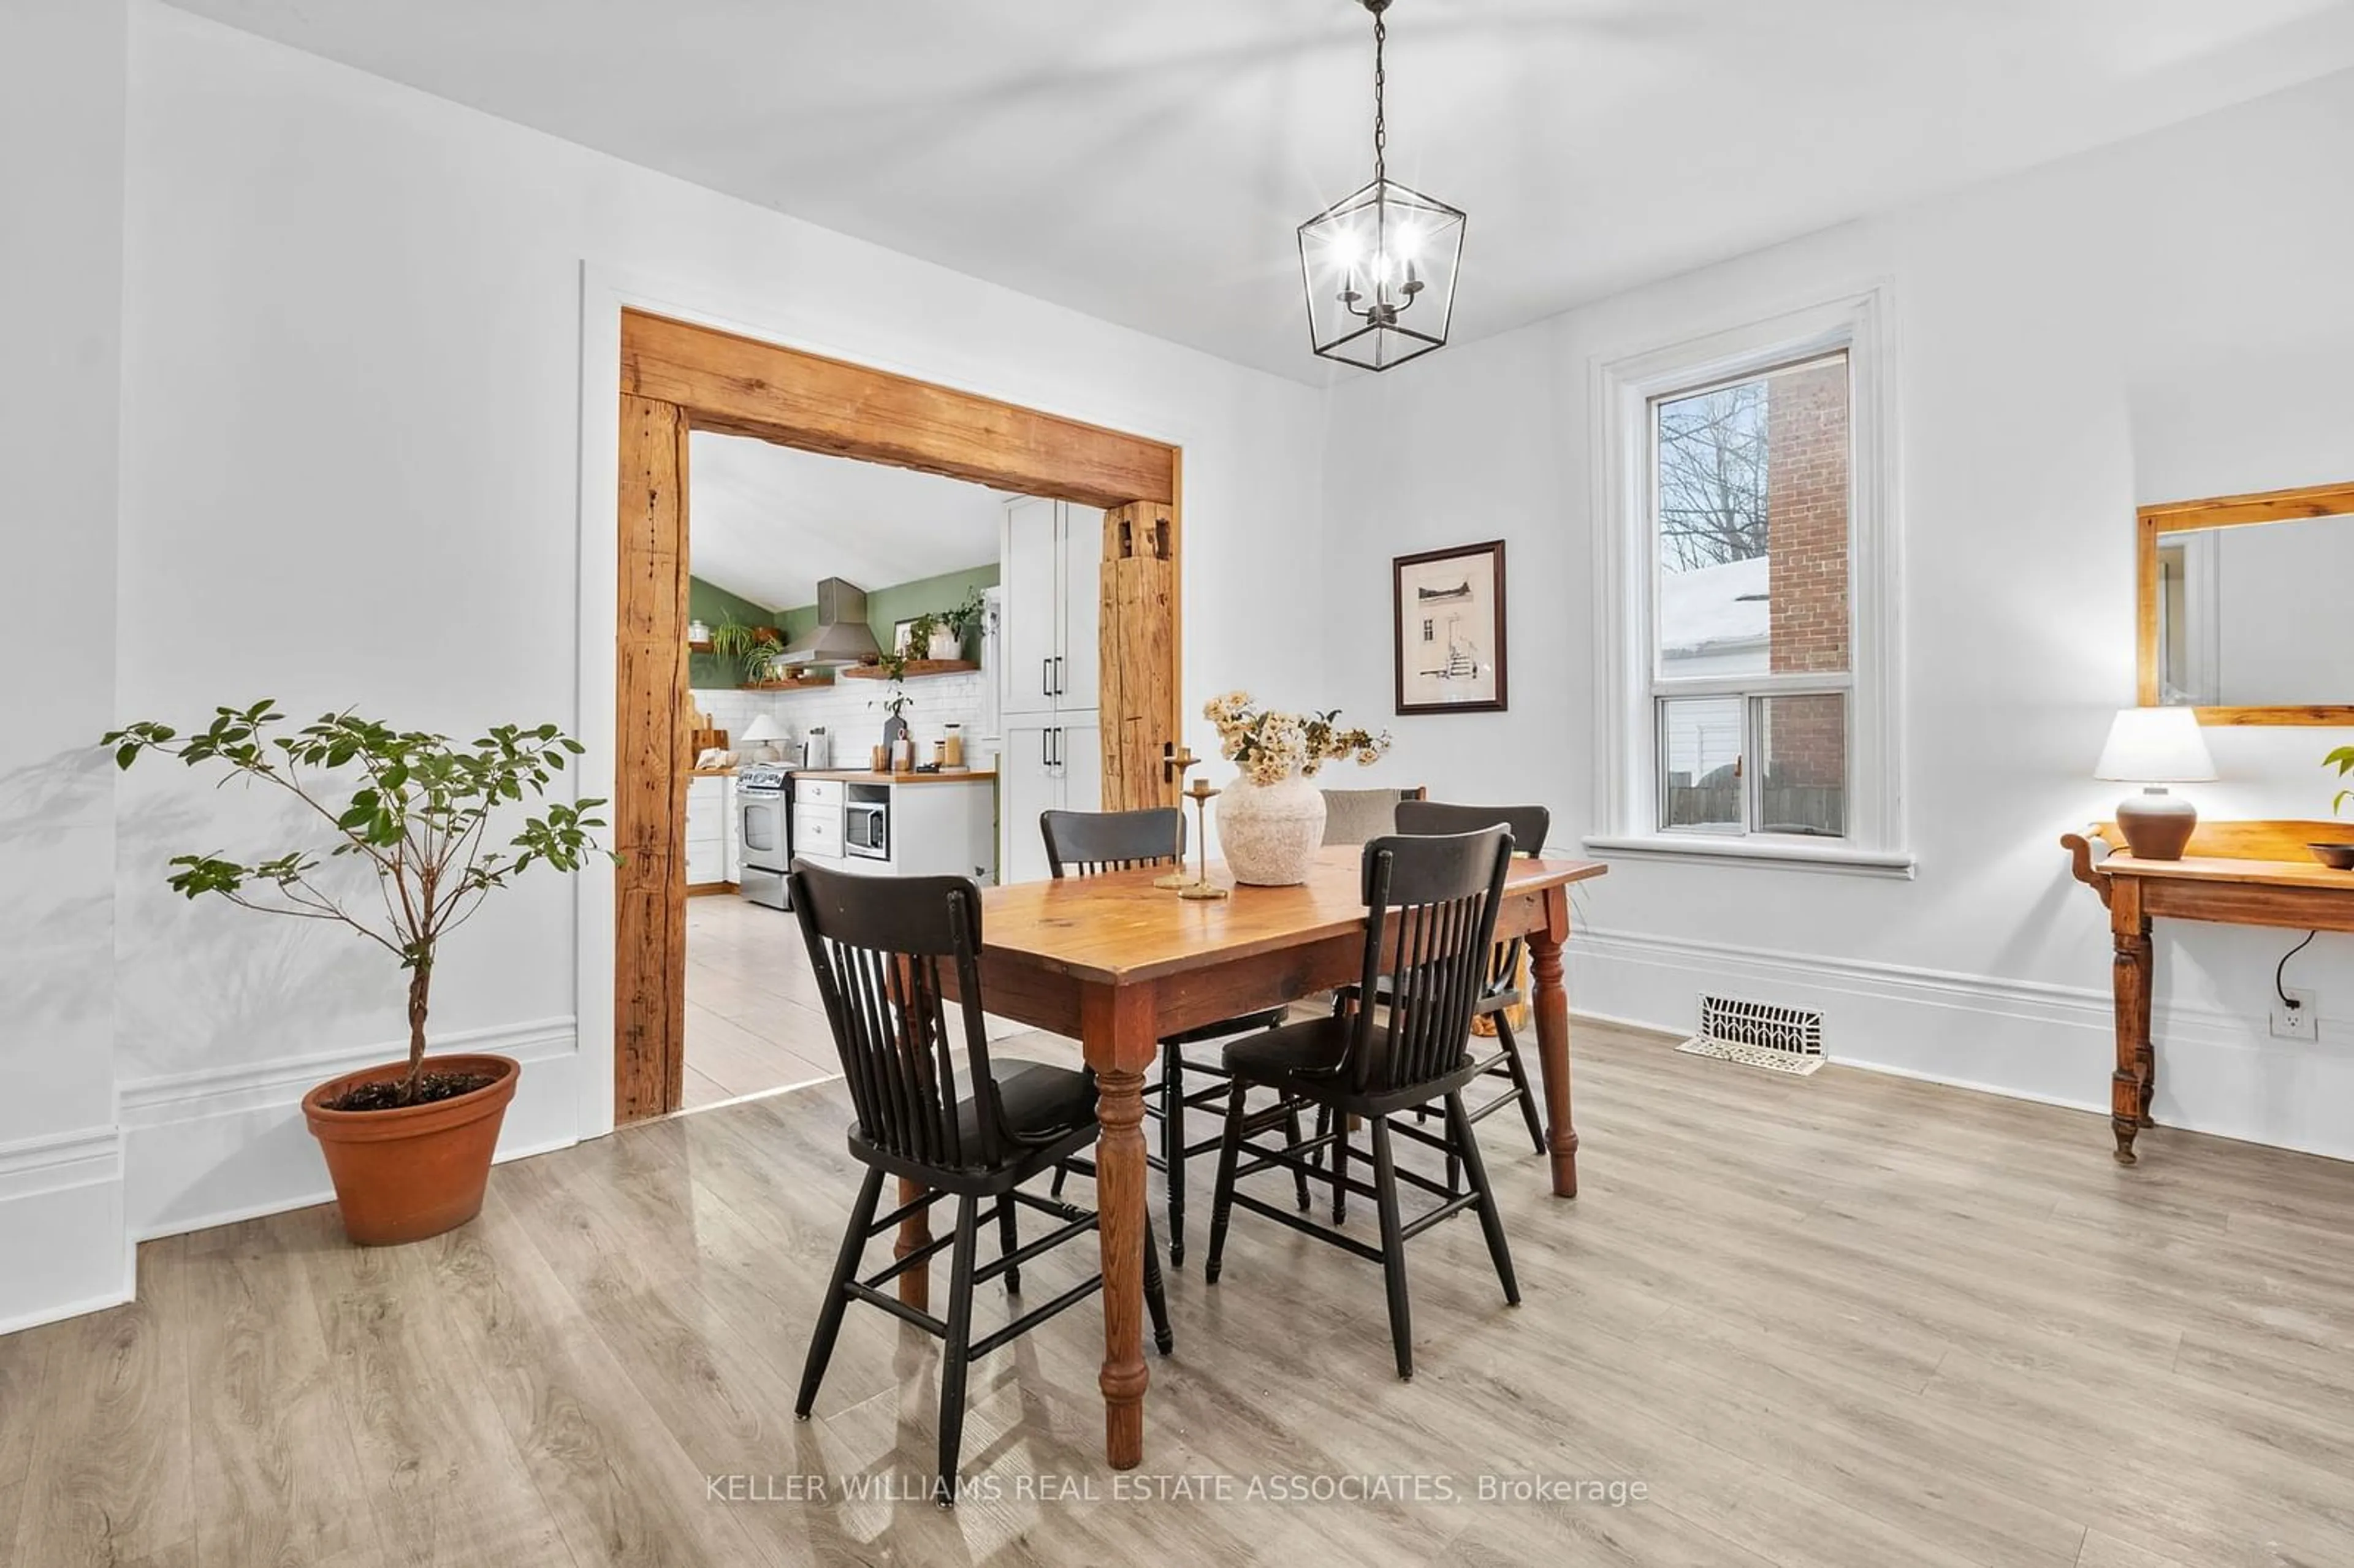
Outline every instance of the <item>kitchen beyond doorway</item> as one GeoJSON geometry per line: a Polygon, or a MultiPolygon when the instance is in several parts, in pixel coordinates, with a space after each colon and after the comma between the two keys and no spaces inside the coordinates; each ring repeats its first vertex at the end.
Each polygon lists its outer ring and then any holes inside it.
{"type": "Polygon", "coordinates": [[[718,431],[978,482],[1001,490],[1103,508],[1101,589],[1120,609],[1106,616],[1098,652],[1105,806],[1161,804],[1174,790],[1158,763],[1162,745],[1182,734],[1181,455],[1176,447],[980,396],[625,308],[620,310],[620,485],[615,841],[626,856],[615,885],[615,1120],[627,1122],[677,1107],[685,1092],[687,885],[684,853],[689,747],[681,697],[689,690],[689,438],[694,431],[718,431]]]}

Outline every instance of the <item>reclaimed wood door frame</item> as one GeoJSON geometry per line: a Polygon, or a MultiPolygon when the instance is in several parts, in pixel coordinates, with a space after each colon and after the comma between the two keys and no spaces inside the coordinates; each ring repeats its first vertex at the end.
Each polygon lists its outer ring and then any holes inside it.
{"type": "MultiPolygon", "coordinates": [[[[681,1099],[684,1055],[685,962],[684,841],[687,736],[688,435],[695,429],[716,431],[1114,510],[1143,503],[1168,524],[1168,575],[1177,576],[1181,451],[1174,446],[973,393],[625,306],[620,310],[613,842],[625,857],[612,886],[613,1122],[625,1123],[675,1108],[681,1099]]],[[[1150,656],[1167,661],[1166,683],[1126,682],[1166,704],[1167,736],[1182,736],[1182,629],[1173,585],[1166,596],[1168,626],[1150,629],[1150,656]]],[[[1115,645],[1123,629],[1106,623],[1099,652],[1107,666],[1133,673],[1140,654],[1115,645]]],[[[1119,726],[1105,724],[1108,751],[1119,726]]]]}

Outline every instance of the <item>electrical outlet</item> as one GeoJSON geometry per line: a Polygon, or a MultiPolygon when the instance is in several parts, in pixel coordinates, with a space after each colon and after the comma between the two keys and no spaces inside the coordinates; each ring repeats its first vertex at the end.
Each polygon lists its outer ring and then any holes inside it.
{"type": "Polygon", "coordinates": [[[2316,993],[2308,990],[2288,989],[2285,992],[2292,1001],[2291,1006],[2275,1003],[2271,1014],[2271,1033],[2274,1037],[2308,1041],[2317,1041],[2317,999],[2316,993]]]}

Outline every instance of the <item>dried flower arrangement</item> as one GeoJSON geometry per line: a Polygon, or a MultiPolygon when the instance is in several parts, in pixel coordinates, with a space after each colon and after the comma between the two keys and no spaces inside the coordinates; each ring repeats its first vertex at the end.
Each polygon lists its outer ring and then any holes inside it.
{"type": "Polygon", "coordinates": [[[1388,732],[1373,733],[1361,727],[1342,728],[1338,725],[1339,709],[1302,714],[1261,708],[1248,692],[1236,690],[1217,696],[1204,705],[1204,714],[1217,728],[1225,758],[1235,763],[1245,778],[1260,786],[1276,783],[1294,776],[1313,777],[1325,762],[1353,758],[1361,767],[1373,764],[1392,747],[1388,732]]]}

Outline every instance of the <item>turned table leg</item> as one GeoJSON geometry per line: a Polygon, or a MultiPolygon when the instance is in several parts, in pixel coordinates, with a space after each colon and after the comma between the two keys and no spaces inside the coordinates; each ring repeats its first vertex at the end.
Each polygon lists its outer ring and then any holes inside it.
{"type": "MultiPolygon", "coordinates": [[[[930,1244],[933,1238],[928,1227],[929,1205],[916,1210],[901,1221],[894,1249],[895,1259],[903,1260],[930,1244]]],[[[897,1277],[897,1293],[901,1303],[920,1311],[928,1311],[929,1259],[897,1277]]],[[[910,1178],[898,1178],[898,1198],[902,1205],[923,1197],[928,1189],[910,1178]]]]}
{"type": "Polygon", "coordinates": [[[1106,1351],[1098,1383],[1106,1403],[1107,1458],[1114,1469],[1134,1468],[1143,1458],[1143,1398],[1150,1380],[1143,1353],[1146,1143],[1141,1132],[1143,1069],[1158,1053],[1152,991],[1147,987],[1090,987],[1082,999],[1082,1031],[1087,1057],[1096,1074],[1099,1096],[1097,1192],[1106,1351]]]}
{"type": "Polygon", "coordinates": [[[1545,924],[1528,933],[1535,1030],[1543,1084],[1553,1193],[1573,1199],[1577,1193],[1576,1154],[1580,1141],[1573,1125],[1567,1012],[1562,948],[1569,927],[1566,890],[1556,887],[1545,893],[1545,924]]]}
{"type": "Polygon", "coordinates": [[[2138,885],[2130,878],[2114,878],[2111,906],[2115,951],[2113,969],[2116,1060],[2112,1080],[2112,1126],[2116,1143],[2115,1157],[2122,1164],[2137,1163],[2134,1143],[2138,1128],[2151,1125],[2148,1110],[2155,1083],[2155,1061],[2150,1032],[2154,959],[2149,921],[2141,912],[2138,885]]]}

